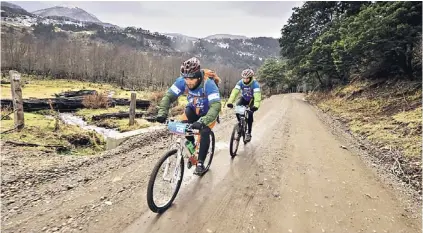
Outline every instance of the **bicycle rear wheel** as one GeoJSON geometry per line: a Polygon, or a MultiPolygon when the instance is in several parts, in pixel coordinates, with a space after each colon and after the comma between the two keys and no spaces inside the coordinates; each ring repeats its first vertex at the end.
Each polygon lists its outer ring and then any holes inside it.
{"type": "Polygon", "coordinates": [[[157,163],[152,172],[149,181],[147,191],[147,202],[150,210],[156,213],[161,213],[169,208],[176,197],[181,185],[184,172],[184,162],[183,157],[178,164],[177,157],[177,149],[168,151],[165,155],[163,155],[157,163]],[[163,184],[158,181],[164,181],[163,184]]]}

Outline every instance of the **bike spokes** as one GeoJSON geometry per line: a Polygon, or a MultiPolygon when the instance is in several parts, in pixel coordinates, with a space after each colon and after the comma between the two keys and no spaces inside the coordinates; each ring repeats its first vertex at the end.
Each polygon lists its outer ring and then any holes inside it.
{"type": "Polygon", "coordinates": [[[173,155],[168,157],[162,164],[162,166],[158,169],[158,173],[154,182],[153,193],[154,197],[153,198],[154,203],[159,207],[165,206],[171,200],[179,181],[182,177],[180,166],[177,160],[177,156],[173,155]]]}

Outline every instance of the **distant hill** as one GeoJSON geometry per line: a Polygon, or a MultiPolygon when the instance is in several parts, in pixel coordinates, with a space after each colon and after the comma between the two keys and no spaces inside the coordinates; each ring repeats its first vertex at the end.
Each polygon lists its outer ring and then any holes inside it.
{"type": "Polygon", "coordinates": [[[208,40],[217,39],[249,39],[248,37],[239,35],[222,34],[214,34],[216,35],[211,35],[204,38],[205,39],[210,39],[208,40]]]}
{"type": "Polygon", "coordinates": [[[44,17],[51,16],[61,16],[73,19],[80,21],[86,22],[103,23],[95,16],[78,7],[66,7],[56,6],[54,7],[38,10],[31,13],[44,17]]]}
{"type": "Polygon", "coordinates": [[[131,27],[123,28],[107,23],[101,21],[95,16],[78,7],[69,7],[59,6],[38,10],[31,13],[14,4],[2,2],[2,24],[6,26],[19,27],[30,27],[34,30],[29,30],[38,35],[52,35],[59,32],[61,36],[67,35],[73,38],[79,38],[85,40],[93,40],[120,45],[126,45],[138,50],[150,52],[163,56],[180,56],[182,55],[197,56],[210,62],[232,66],[237,69],[243,69],[247,67],[258,68],[266,58],[278,56],[279,50],[279,45],[277,39],[264,37],[253,38],[249,38],[245,36],[225,34],[217,34],[208,36],[204,38],[199,38],[188,36],[178,33],[160,33],[140,28],[131,27]]]}

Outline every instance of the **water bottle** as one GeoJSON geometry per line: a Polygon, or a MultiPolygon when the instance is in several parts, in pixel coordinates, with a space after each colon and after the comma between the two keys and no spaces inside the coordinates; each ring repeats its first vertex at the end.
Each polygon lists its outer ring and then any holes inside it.
{"type": "Polygon", "coordinates": [[[187,140],[185,143],[185,145],[188,149],[192,156],[193,153],[194,155],[195,149],[195,147],[191,141],[187,140]]]}

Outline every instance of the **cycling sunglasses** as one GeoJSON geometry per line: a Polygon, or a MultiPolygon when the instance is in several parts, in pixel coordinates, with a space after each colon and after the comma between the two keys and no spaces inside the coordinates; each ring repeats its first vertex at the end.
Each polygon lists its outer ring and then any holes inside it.
{"type": "Polygon", "coordinates": [[[197,73],[184,74],[180,74],[182,75],[184,79],[192,79],[190,80],[201,78],[201,72],[195,72],[197,73]]]}
{"type": "Polygon", "coordinates": [[[194,76],[190,77],[192,76],[183,76],[183,77],[185,80],[188,79],[193,80],[198,78],[194,76]]]}

